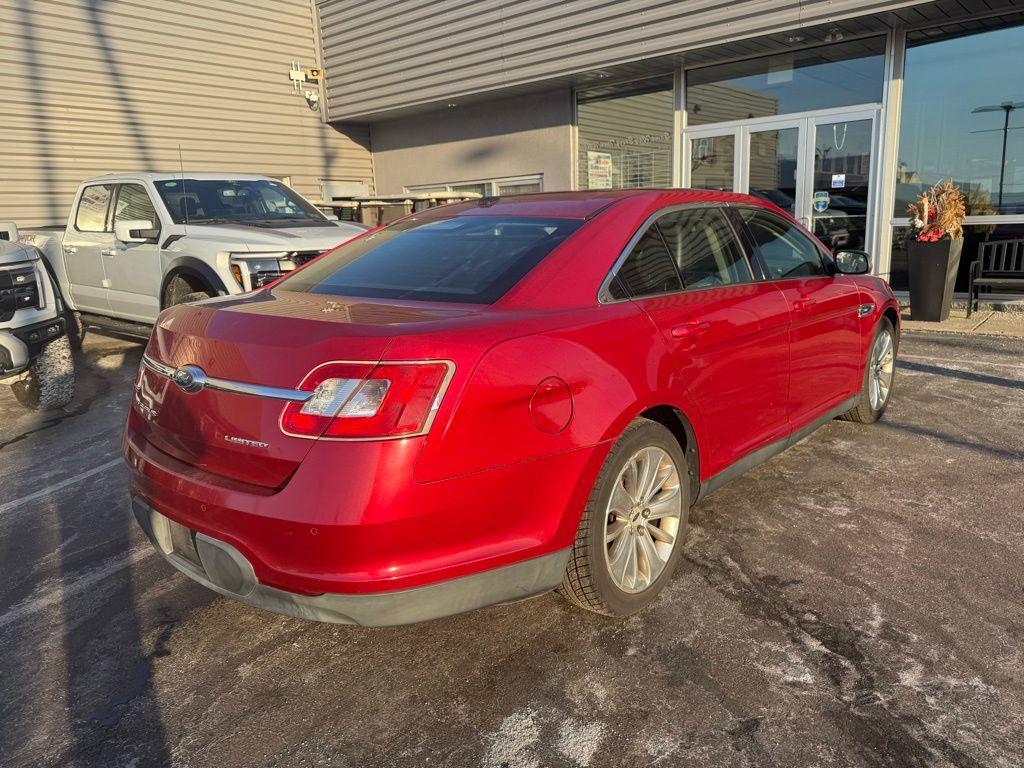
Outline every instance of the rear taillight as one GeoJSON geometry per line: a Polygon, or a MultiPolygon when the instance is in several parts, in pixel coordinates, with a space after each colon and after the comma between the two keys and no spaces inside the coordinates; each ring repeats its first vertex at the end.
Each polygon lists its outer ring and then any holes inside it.
{"type": "Polygon", "coordinates": [[[300,390],[313,392],[313,396],[303,403],[291,402],[286,405],[281,418],[282,431],[290,435],[309,438],[362,439],[392,438],[424,434],[429,427],[453,370],[453,363],[430,361],[429,362],[364,364],[360,363],[327,363],[313,370],[299,385],[300,390]]]}

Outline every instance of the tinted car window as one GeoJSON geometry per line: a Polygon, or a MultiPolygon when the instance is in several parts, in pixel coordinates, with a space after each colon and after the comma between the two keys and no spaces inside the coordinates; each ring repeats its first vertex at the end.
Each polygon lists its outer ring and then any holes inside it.
{"type": "Polygon", "coordinates": [[[578,220],[518,217],[465,216],[438,220],[401,222],[348,243],[278,283],[282,290],[357,297],[390,298],[449,302],[492,303],[502,296],[532,268],[584,223],[578,220]]]}
{"type": "Polygon", "coordinates": [[[741,209],[741,215],[745,221],[768,271],[768,279],[781,279],[820,276],[827,274],[817,247],[811,239],[804,234],[793,224],[779,217],[753,209],[741,209]]]}
{"type": "Polygon", "coordinates": [[[78,231],[87,232],[107,232],[106,221],[112,189],[112,185],[90,185],[83,190],[76,214],[75,227],[78,231]]]}
{"type": "Polygon", "coordinates": [[[334,226],[322,213],[284,184],[276,181],[261,179],[205,179],[175,178],[155,182],[155,187],[175,223],[215,224],[220,223],[242,223],[254,226],[334,226]]]}
{"type": "Polygon", "coordinates": [[[155,228],[159,226],[159,220],[149,195],[143,186],[135,184],[122,184],[119,190],[115,207],[114,222],[133,220],[149,220],[155,228]]]}
{"type": "Polygon", "coordinates": [[[609,291],[613,298],[620,299],[631,297],[639,297],[682,290],[682,286],[677,269],[656,224],[650,226],[634,247],[617,273],[617,279],[612,282],[609,291]]]}
{"type": "Polygon", "coordinates": [[[703,288],[752,281],[752,274],[731,226],[722,211],[714,208],[696,208],[680,210],[666,215],[658,220],[657,224],[675,262],[685,288],[703,288]]]}

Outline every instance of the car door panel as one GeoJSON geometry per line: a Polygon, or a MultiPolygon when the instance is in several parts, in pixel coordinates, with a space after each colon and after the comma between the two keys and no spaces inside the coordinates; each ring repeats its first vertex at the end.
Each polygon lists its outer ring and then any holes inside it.
{"type": "Polygon", "coordinates": [[[818,416],[854,394],[860,388],[860,357],[861,339],[859,315],[860,291],[842,276],[786,281],[778,286],[793,308],[790,334],[792,377],[790,385],[789,410],[794,429],[798,429],[818,416]]]}
{"type": "Polygon", "coordinates": [[[708,425],[709,438],[705,450],[707,471],[714,475],[748,453],[788,433],[787,402],[789,370],[789,306],[781,292],[773,284],[757,281],[735,230],[722,210],[714,206],[685,206],[677,210],[663,211],[637,241],[618,273],[622,289],[649,315],[658,330],[704,423],[708,425]]]}
{"type": "Polygon", "coordinates": [[[657,325],[704,422],[709,425],[709,474],[716,474],[752,451],[788,434],[787,395],[789,379],[789,307],[781,292],[768,282],[737,285],[644,299],[638,302],[657,325]]]}
{"type": "Polygon", "coordinates": [[[109,311],[108,291],[102,251],[111,248],[114,242],[109,220],[109,207],[114,185],[98,184],[85,187],[82,191],[65,233],[62,245],[71,298],[77,310],[105,314],[109,311]]]}
{"type": "MultiPolygon", "coordinates": [[[[160,310],[159,293],[161,277],[160,248],[157,242],[125,243],[115,239],[110,247],[103,251],[104,262],[109,288],[108,296],[111,314],[130,320],[148,323],[154,322],[160,310]]],[[[140,183],[124,183],[119,185],[114,204],[113,220],[150,220],[155,228],[160,228],[160,222],[152,201],[145,187],[140,183]]]]}
{"type": "Polygon", "coordinates": [[[856,283],[847,276],[834,274],[820,244],[797,223],[779,214],[760,208],[745,208],[738,211],[764,275],[784,296],[791,313],[789,334],[790,350],[790,377],[788,401],[788,415],[792,430],[797,430],[855,393],[859,387],[860,349],[859,315],[860,293],[856,283]]]}

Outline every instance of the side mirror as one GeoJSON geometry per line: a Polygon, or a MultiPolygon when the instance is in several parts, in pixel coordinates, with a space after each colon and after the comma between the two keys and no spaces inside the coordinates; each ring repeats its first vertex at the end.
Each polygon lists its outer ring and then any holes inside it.
{"type": "Polygon", "coordinates": [[[154,228],[152,222],[148,220],[126,220],[115,222],[114,226],[115,238],[124,243],[140,243],[155,242],[160,232],[159,228],[154,228]]]}
{"type": "Polygon", "coordinates": [[[841,250],[834,253],[834,260],[837,272],[841,274],[853,275],[866,274],[870,272],[871,268],[871,263],[870,256],[867,252],[859,250],[841,250]]]}
{"type": "Polygon", "coordinates": [[[12,221],[0,221],[0,240],[15,242],[19,242],[19,233],[16,223],[12,221]]]}

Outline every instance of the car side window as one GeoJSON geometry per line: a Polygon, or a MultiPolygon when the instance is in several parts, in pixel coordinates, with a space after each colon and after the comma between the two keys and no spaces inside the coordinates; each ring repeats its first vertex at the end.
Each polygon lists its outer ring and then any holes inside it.
{"type": "Polygon", "coordinates": [[[660,218],[657,223],[680,274],[685,289],[704,288],[753,281],[752,273],[730,223],[720,209],[706,207],[677,210],[660,218]]]}
{"type": "Polygon", "coordinates": [[[818,248],[812,240],[803,233],[793,224],[777,216],[754,209],[740,209],[740,215],[744,220],[767,270],[768,279],[772,280],[807,277],[824,276],[828,274],[818,248]]]}
{"type": "Polygon", "coordinates": [[[88,185],[82,192],[76,213],[75,228],[82,232],[105,232],[110,231],[107,226],[107,218],[113,185],[88,185]]]}
{"type": "Polygon", "coordinates": [[[122,184],[118,192],[114,215],[114,222],[133,220],[149,220],[154,227],[159,227],[159,220],[150,196],[144,187],[138,184],[122,184]]]}
{"type": "Polygon", "coordinates": [[[682,289],[679,274],[656,224],[652,224],[636,244],[620,268],[609,289],[611,296],[616,299],[635,298],[651,295],[678,291],[682,289]]]}

